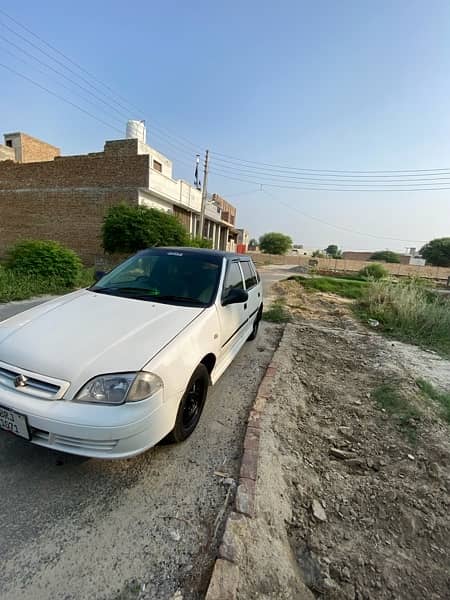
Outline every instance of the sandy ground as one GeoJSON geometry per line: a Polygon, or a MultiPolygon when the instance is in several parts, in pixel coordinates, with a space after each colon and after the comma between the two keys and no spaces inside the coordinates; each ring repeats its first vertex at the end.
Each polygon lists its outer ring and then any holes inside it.
{"type": "Polygon", "coordinates": [[[293,323],[288,324],[280,346],[274,357],[280,366],[265,416],[257,490],[258,518],[243,526],[239,599],[290,599],[413,600],[418,599],[441,600],[450,598],[450,428],[439,416],[439,408],[419,395],[415,380],[422,376],[449,390],[450,363],[429,352],[387,340],[357,323],[351,315],[347,302],[328,295],[302,293],[294,281],[279,285],[278,292],[284,296],[294,315],[293,323]],[[395,417],[382,410],[373,399],[373,389],[385,382],[394,383],[419,413],[406,427],[395,417]]]}

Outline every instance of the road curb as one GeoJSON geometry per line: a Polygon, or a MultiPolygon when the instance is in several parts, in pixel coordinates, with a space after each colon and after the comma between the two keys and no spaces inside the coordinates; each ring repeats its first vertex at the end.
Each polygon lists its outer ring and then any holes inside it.
{"type": "MultiPolygon", "coordinates": [[[[249,413],[243,445],[243,450],[234,507],[227,518],[222,539],[206,595],[205,600],[236,600],[239,580],[239,561],[240,541],[239,528],[244,521],[256,518],[256,492],[260,441],[262,430],[262,420],[266,404],[270,398],[274,377],[279,367],[276,361],[272,358],[259,385],[255,399],[249,413]]],[[[284,330],[273,356],[274,358],[284,335],[284,330]]]]}

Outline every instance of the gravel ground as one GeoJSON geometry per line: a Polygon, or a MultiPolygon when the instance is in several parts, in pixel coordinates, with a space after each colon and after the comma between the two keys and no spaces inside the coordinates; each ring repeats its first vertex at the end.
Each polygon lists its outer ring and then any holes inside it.
{"type": "Polygon", "coordinates": [[[357,323],[348,308],[348,302],[326,294],[305,293],[292,281],[276,286],[293,313],[293,322],[287,325],[281,344],[274,357],[279,367],[267,406],[261,442],[257,494],[258,518],[248,522],[242,545],[238,599],[347,600],[441,600],[450,598],[450,447],[449,426],[440,416],[439,406],[421,396],[415,382],[417,378],[433,375],[435,385],[448,390],[450,362],[415,347],[387,340],[357,323]],[[373,392],[389,381],[415,411],[406,421],[378,405],[373,392]]]}

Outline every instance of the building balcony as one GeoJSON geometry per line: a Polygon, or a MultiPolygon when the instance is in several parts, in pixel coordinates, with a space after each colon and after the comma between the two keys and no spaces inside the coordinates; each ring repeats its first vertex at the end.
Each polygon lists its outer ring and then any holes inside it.
{"type": "Polygon", "coordinates": [[[170,202],[191,211],[199,213],[201,209],[201,191],[195,188],[183,180],[175,180],[160,173],[154,169],[150,169],[149,184],[149,191],[156,196],[167,202],[170,202]]]}

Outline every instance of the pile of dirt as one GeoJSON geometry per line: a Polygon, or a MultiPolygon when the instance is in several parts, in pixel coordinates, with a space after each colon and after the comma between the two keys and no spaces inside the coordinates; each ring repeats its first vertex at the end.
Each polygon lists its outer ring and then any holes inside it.
{"type": "Polygon", "coordinates": [[[296,282],[285,282],[279,287],[294,313],[294,320],[287,327],[275,359],[280,368],[266,412],[261,450],[257,497],[259,517],[249,528],[249,538],[240,586],[240,598],[312,598],[364,600],[375,599],[441,599],[450,597],[450,429],[441,418],[438,407],[421,395],[416,383],[417,377],[430,374],[430,363],[436,366],[435,384],[446,387],[450,363],[408,345],[389,341],[363,327],[354,320],[345,302],[330,295],[300,292],[296,282]],[[384,407],[379,397],[380,386],[388,386],[409,408],[404,415],[384,407]]]}

